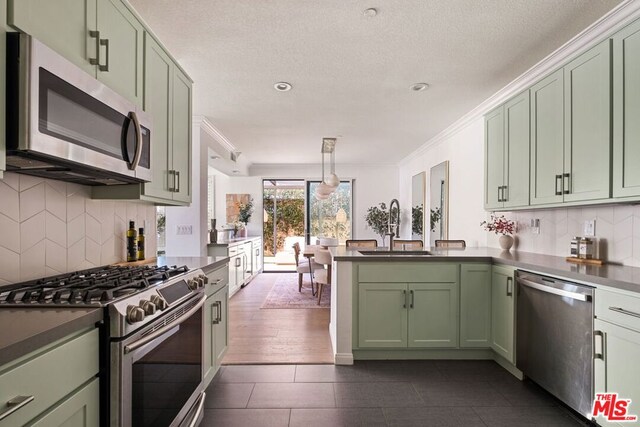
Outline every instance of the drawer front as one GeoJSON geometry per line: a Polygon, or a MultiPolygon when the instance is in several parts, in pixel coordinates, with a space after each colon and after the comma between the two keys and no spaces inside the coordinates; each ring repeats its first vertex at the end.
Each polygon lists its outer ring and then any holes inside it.
{"type": "Polygon", "coordinates": [[[207,276],[209,281],[205,289],[206,295],[209,296],[216,292],[229,283],[229,267],[230,266],[226,265],[222,267],[208,273],[207,272],[207,276]]]}
{"type": "Polygon", "coordinates": [[[0,422],[0,427],[5,427],[23,425],[33,419],[85,383],[99,372],[99,343],[98,330],[96,329],[76,337],[40,355],[35,355],[24,363],[0,373],[0,414],[6,412],[8,408],[6,402],[19,396],[34,396],[33,400],[11,414],[0,422]]]}
{"type": "Polygon", "coordinates": [[[638,297],[606,290],[597,289],[595,296],[595,314],[597,318],[609,321],[613,323],[640,331],[640,295],[638,297]]]}
{"type": "Polygon", "coordinates": [[[370,283],[409,283],[413,282],[426,283],[434,282],[439,283],[457,282],[458,276],[459,264],[453,263],[426,263],[400,262],[390,263],[364,263],[357,266],[358,281],[370,283]]]}

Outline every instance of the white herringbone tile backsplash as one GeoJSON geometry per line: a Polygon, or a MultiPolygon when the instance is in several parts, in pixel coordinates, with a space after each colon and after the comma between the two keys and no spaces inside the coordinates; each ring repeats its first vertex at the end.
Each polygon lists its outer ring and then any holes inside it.
{"type": "MultiPolygon", "coordinates": [[[[584,235],[583,230],[584,221],[596,219],[596,237],[599,242],[600,257],[610,262],[626,265],[640,267],[640,205],[616,205],[614,206],[598,206],[578,208],[569,208],[529,211],[521,211],[505,213],[506,217],[517,221],[518,227],[517,240],[517,250],[521,251],[563,256],[568,256],[571,237],[584,235]],[[530,226],[531,219],[540,219],[540,234],[534,234],[530,226]]],[[[497,237],[491,234],[488,242],[489,246],[499,247],[497,237]]]]}
{"type": "Polygon", "coordinates": [[[154,206],[142,203],[96,200],[90,199],[91,187],[5,172],[4,179],[0,181],[0,285],[87,268],[125,261],[125,234],[129,220],[135,220],[136,228],[145,227],[146,253],[148,257],[155,256],[156,248],[156,218],[154,206]]]}

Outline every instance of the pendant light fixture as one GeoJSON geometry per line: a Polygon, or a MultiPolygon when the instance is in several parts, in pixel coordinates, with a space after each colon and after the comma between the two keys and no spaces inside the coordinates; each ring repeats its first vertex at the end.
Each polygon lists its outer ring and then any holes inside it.
{"type": "Polygon", "coordinates": [[[335,150],[331,152],[331,172],[328,176],[324,181],[327,185],[335,190],[339,185],[340,181],[339,177],[335,174],[335,150]]]}
{"type": "Polygon", "coordinates": [[[333,192],[333,188],[329,186],[325,183],[325,153],[326,152],[322,151],[322,180],[316,188],[316,197],[321,200],[325,200],[333,192]]]}

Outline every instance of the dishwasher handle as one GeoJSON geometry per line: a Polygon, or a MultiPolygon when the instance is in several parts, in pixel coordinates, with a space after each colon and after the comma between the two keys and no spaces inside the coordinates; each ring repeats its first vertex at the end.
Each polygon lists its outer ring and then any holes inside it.
{"type": "Polygon", "coordinates": [[[519,277],[517,278],[518,283],[531,288],[544,292],[550,293],[556,295],[573,299],[586,302],[591,302],[591,295],[589,295],[573,292],[568,291],[549,286],[544,285],[519,277]]]}

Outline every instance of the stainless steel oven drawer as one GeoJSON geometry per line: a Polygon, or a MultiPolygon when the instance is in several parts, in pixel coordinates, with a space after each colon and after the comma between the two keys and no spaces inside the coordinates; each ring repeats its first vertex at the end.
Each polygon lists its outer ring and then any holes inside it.
{"type": "Polygon", "coordinates": [[[0,421],[0,427],[19,426],[24,425],[84,384],[99,372],[99,342],[98,329],[81,334],[43,352],[37,351],[23,358],[24,362],[14,366],[6,365],[0,369],[0,415],[8,410],[7,402],[17,397],[22,396],[34,399],[0,421]]]}

